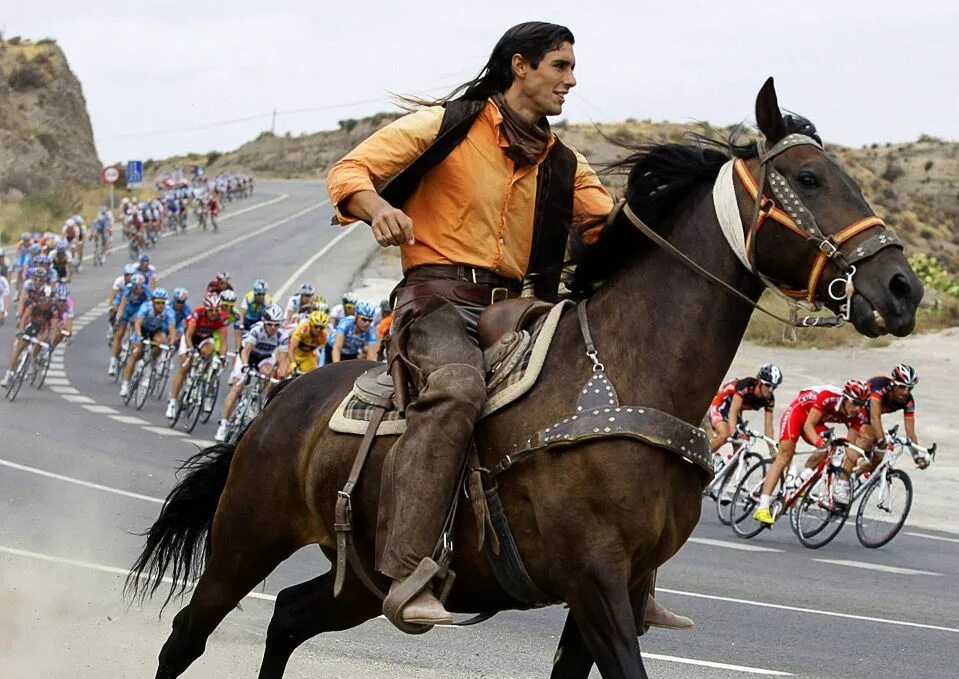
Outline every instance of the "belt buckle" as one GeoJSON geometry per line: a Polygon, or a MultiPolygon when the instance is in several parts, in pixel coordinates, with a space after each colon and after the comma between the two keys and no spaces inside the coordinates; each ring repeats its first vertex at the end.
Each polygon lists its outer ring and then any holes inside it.
{"type": "Polygon", "coordinates": [[[491,292],[491,304],[508,299],[508,289],[504,287],[494,287],[491,292]]]}

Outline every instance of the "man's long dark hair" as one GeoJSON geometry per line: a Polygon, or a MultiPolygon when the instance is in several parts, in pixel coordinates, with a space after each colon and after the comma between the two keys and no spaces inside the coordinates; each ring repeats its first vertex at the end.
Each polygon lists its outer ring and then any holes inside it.
{"type": "Polygon", "coordinates": [[[437,100],[426,100],[418,98],[402,98],[407,102],[419,105],[436,105],[455,100],[484,100],[496,94],[505,92],[513,82],[512,56],[519,53],[536,69],[546,53],[559,48],[563,43],[575,43],[573,33],[564,26],[543,22],[525,22],[508,29],[495,46],[488,61],[476,78],[457,87],[447,95],[437,100]]]}

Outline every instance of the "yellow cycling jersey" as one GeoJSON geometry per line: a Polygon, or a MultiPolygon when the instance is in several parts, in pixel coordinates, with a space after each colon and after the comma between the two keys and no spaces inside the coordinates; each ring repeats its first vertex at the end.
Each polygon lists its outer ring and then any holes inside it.
{"type": "Polygon", "coordinates": [[[298,323],[291,336],[290,347],[295,349],[295,354],[310,354],[326,344],[328,336],[326,328],[322,328],[317,331],[313,329],[308,320],[305,320],[298,323]]]}

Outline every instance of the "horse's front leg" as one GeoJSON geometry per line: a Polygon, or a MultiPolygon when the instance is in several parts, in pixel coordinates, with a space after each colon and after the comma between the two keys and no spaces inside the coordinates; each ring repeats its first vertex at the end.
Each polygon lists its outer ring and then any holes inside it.
{"type": "Polygon", "coordinates": [[[587,677],[589,671],[583,646],[605,679],[648,679],[640,653],[637,629],[627,576],[611,567],[600,567],[571,580],[580,584],[566,596],[571,613],[562,637],[569,645],[570,654],[564,663],[565,651],[562,640],[554,665],[553,677],[587,677]],[[564,673],[567,667],[570,673],[564,673]],[[578,628],[579,642],[576,634],[578,628]]]}

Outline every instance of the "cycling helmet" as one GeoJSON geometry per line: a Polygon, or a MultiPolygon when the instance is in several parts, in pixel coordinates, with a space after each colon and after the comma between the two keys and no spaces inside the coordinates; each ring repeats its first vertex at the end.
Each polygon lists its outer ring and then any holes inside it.
{"type": "Polygon", "coordinates": [[[36,255],[40,253],[41,249],[41,245],[38,243],[32,243],[29,250],[31,254],[36,255]]]}
{"type": "Polygon", "coordinates": [[[390,304],[389,300],[382,300],[380,304],[380,310],[381,314],[385,316],[393,310],[390,304]]]}
{"type": "Polygon", "coordinates": [[[55,247],[57,251],[62,252],[66,251],[68,245],[65,240],[60,239],[56,241],[55,247]]]}
{"type": "Polygon", "coordinates": [[[73,217],[71,217],[66,220],[65,225],[71,227],[72,227],[77,225],[77,220],[73,217]]]}
{"type": "Polygon", "coordinates": [[[22,232],[21,236],[21,240],[24,242],[29,242],[31,238],[31,234],[28,232],[22,232]]]}
{"type": "Polygon", "coordinates": [[[895,383],[912,388],[916,386],[919,380],[917,371],[911,366],[900,362],[892,371],[892,378],[895,383]]]}
{"type": "Polygon", "coordinates": [[[204,307],[208,309],[218,309],[220,302],[220,296],[215,293],[208,293],[204,298],[204,307]]]}
{"type": "Polygon", "coordinates": [[[869,387],[861,380],[852,379],[847,381],[843,389],[843,396],[847,398],[855,404],[860,407],[864,406],[869,399],[870,391],[869,387]]]}
{"type": "Polygon", "coordinates": [[[74,215],[73,218],[75,224],[79,225],[83,225],[84,223],[84,218],[80,215],[74,215]]]}
{"type": "Polygon", "coordinates": [[[356,316],[359,318],[365,318],[371,321],[375,313],[375,308],[370,302],[359,302],[356,306],[356,316]]]}
{"type": "Polygon", "coordinates": [[[57,299],[61,300],[65,300],[69,298],[70,294],[70,289],[68,285],[63,283],[58,283],[55,288],[55,295],[57,299]]]}
{"type": "Polygon", "coordinates": [[[348,291],[343,294],[342,298],[342,302],[344,305],[356,305],[357,301],[357,297],[355,293],[351,291],[348,291]]]}
{"type": "Polygon", "coordinates": [[[227,272],[221,272],[217,273],[215,279],[221,282],[225,282],[230,280],[230,274],[227,272]]]}
{"type": "Polygon", "coordinates": [[[42,279],[46,278],[46,271],[40,267],[31,267],[28,272],[29,278],[42,279]]]}
{"type": "Polygon", "coordinates": [[[265,323],[278,324],[282,322],[284,317],[283,310],[277,304],[270,304],[264,311],[263,316],[263,320],[265,323]]]}
{"type": "Polygon", "coordinates": [[[169,295],[166,289],[162,288],[158,288],[153,291],[152,298],[155,301],[159,300],[166,301],[169,299],[169,295]]]}
{"type": "Polygon", "coordinates": [[[143,253],[139,255],[138,260],[141,263],[149,263],[150,261],[150,257],[148,253],[143,253]]]}
{"type": "Polygon", "coordinates": [[[44,299],[50,299],[53,297],[54,293],[53,287],[47,284],[38,289],[39,296],[44,299]]]}
{"type": "Polygon", "coordinates": [[[225,304],[232,305],[236,303],[236,293],[232,289],[228,289],[220,292],[220,298],[221,304],[225,304]]]}
{"type": "Polygon", "coordinates": [[[257,279],[253,282],[252,289],[255,294],[264,294],[268,291],[269,287],[267,281],[261,279],[257,279]]]}
{"type": "Polygon", "coordinates": [[[137,271],[137,267],[134,263],[129,263],[123,266],[123,275],[132,275],[137,271]]]}
{"type": "Polygon", "coordinates": [[[315,288],[312,284],[304,283],[298,288],[297,295],[315,295],[315,288]]]}
{"type": "Polygon", "coordinates": [[[326,326],[329,321],[329,316],[326,312],[318,310],[314,310],[309,315],[308,319],[311,326],[315,328],[321,328],[326,326]]]}
{"type": "Polygon", "coordinates": [[[775,365],[770,363],[766,363],[761,366],[758,373],[758,376],[761,381],[766,383],[775,388],[781,385],[783,378],[781,370],[775,365]]]}
{"type": "Polygon", "coordinates": [[[139,273],[135,273],[131,278],[130,282],[134,287],[139,286],[144,286],[146,282],[146,277],[139,273]]]}
{"type": "Polygon", "coordinates": [[[321,298],[316,298],[312,304],[311,309],[315,311],[322,311],[328,313],[330,312],[329,306],[326,301],[321,298]]]}
{"type": "Polygon", "coordinates": [[[188,289],[181,287],[176,287],[173,293],[173,301],[186,301],[188,297],[188,289]]]}

